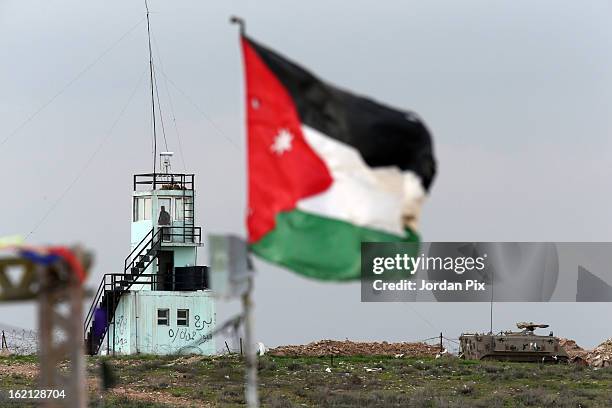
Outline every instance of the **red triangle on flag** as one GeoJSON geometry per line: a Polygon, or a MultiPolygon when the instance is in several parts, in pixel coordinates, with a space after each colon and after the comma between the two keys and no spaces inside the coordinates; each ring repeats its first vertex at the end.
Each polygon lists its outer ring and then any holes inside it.
{"type": "Polygon", "coordinates": [[[323,161],[306,142],[302,130],[302,124],[293,101],[286,89],[261,59],[244,37],[242,43],[246,77],[247,130],[248,150],[248,181],[249,185],[247,222],[249,242],[256,242],[274,228],[276,216],[279,212],[293,210],[299,200],[322,192],[328,189],[333,181],[330,172],[323,161]]]}

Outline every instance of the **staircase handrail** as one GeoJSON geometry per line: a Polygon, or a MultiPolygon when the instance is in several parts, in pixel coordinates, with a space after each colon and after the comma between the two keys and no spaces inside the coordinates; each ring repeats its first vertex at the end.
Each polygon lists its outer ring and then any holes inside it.
{"type": "Polygon", "coordinates": [[[96,307],[97,307],[98,303],[103,295],[105,286],[106,274],[102,278],[102,279],[94,297],[94,299],[91,305],[84,322],[84,341],[87,336],[87,330],[92,321],[96,307]]]}
{"type": "MultiPolygon", "coordinates": [[[[124,265],[124,272],[127,271],[128,267],[128,263],[132,260],[133,260],[132,256],[136,251],[150,235],[152,235],[154,231],[153,227],[151,230],[147,232],[140,242],[133,248],[129,255],[125,258],[124,265]]],[[[142,252],[142,250],[138,252],[142,252]]]]}

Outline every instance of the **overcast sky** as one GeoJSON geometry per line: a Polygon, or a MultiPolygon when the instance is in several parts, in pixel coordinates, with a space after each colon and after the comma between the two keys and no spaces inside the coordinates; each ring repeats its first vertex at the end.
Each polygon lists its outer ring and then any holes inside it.
{"type": "MultiPolygon", "coordinates": [[[[336,84],[396,106],[418,112],[432,130],[440,170],[423,213],[421,232],[425,241],[612,241],[612,191],[610,184],[612,154],[610,102],[612,98],[612,4],[608,1],[365,1],[149,1],[157,68],[168,76],[159,75],[159,89],[169,149],[178,153],[173,168],[196,173],[196,221],[207,232],[231,232],[244,235],[245,167],[242,67],[236,27],[227,23],[232,13],[245,17],[249,34],[336,84]]],[[[97,286],[103,273],[120,271],[129,249],[132,173],[151,171],[151,141],[144,6],[142,1],[34,1],[0,0],[0,144],[0,170],[2,174],[0,235],[25,234],[32,243],[82,243],[96,252],[96,264],[88,284],[97,286]],[[134,96],[121,116],[132,92],[134,96]]],[[[255,302],[257,339],[269,345],[306,342],[324,338],[391,341],[423,339],[444,332],[452,338],[464,331],[487,330],[489,311],[487,304],[361,304],[358,284],[321,284],[258,261],[255,302]]],[[[612,304],[496,304],[495,329],[511,329],[520,320],[546,321],[558,335],[575,338],[581,345],[592,347],[611,335],[612,304]]],[[[0,323],[23,327],[36,327],[33,305],[0,306],[0,323]]],[[[218,322],[238,311],[235,304],[218,303],[218,322]]]]}

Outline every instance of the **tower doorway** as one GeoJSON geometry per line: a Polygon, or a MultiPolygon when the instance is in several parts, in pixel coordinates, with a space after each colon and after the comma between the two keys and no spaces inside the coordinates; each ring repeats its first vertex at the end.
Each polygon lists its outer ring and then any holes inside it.
{"type": "Polygon", "coordinates": [[[158,251],[158,264],[157,281],[156,290],[173,290],[173,286],[174,278],[173,280],[174,270],[174,253],[171,251],[158,251]]]}

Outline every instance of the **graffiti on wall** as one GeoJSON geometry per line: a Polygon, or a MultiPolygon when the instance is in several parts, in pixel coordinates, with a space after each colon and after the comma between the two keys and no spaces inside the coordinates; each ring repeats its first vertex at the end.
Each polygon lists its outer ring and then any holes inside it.
{"type": "Polygon", "coordinates": [[[143,344],[143,351],[155,354],[169,354],[173,353],[200,354],[204,354],[211,351],[207,344],[213,337],[212,332],[214,321],[214,315],[208,317],[198,313],[194,313],[190,317],[188,326],[178,326],[175,321],[170,321],[170,327],[163,328],[158,327],[158,335],[147,334],[142,338],[143,344]]]}
{"type": "Polygon", "coordinates": [[[206,326],[210,326],[213,322],[213,318],[211,316],[210,321],[203,320],[199,315],[195,315],[194,317],[195,323],[194,322],[194,327],[199,331],[203,330],[206,326]]]}
{"type": "Polygon", "coordinates": [[[119,348],[118,352],[121,352],[123,347],[128,345],[128,338],[127,338],[129,334],[127,328],[127,320],[123,314],[115,318],[114,333],[114,345],[119,348]]]}
{"type": "Polygon", "coordinates": [[[205,342],[211,338],[210,334],[200,332],[208,328],[212,325],[213,320],[212,316],[209,321],[203,319],[199,314],[194,315],[193,329],[185,327],[175,329],[173,328],[168,329],[168,337],[170,338],[170,342],[173,343],[178,339],[188,342],[193,342],[198,341],[200,344],[205,342]]]}

